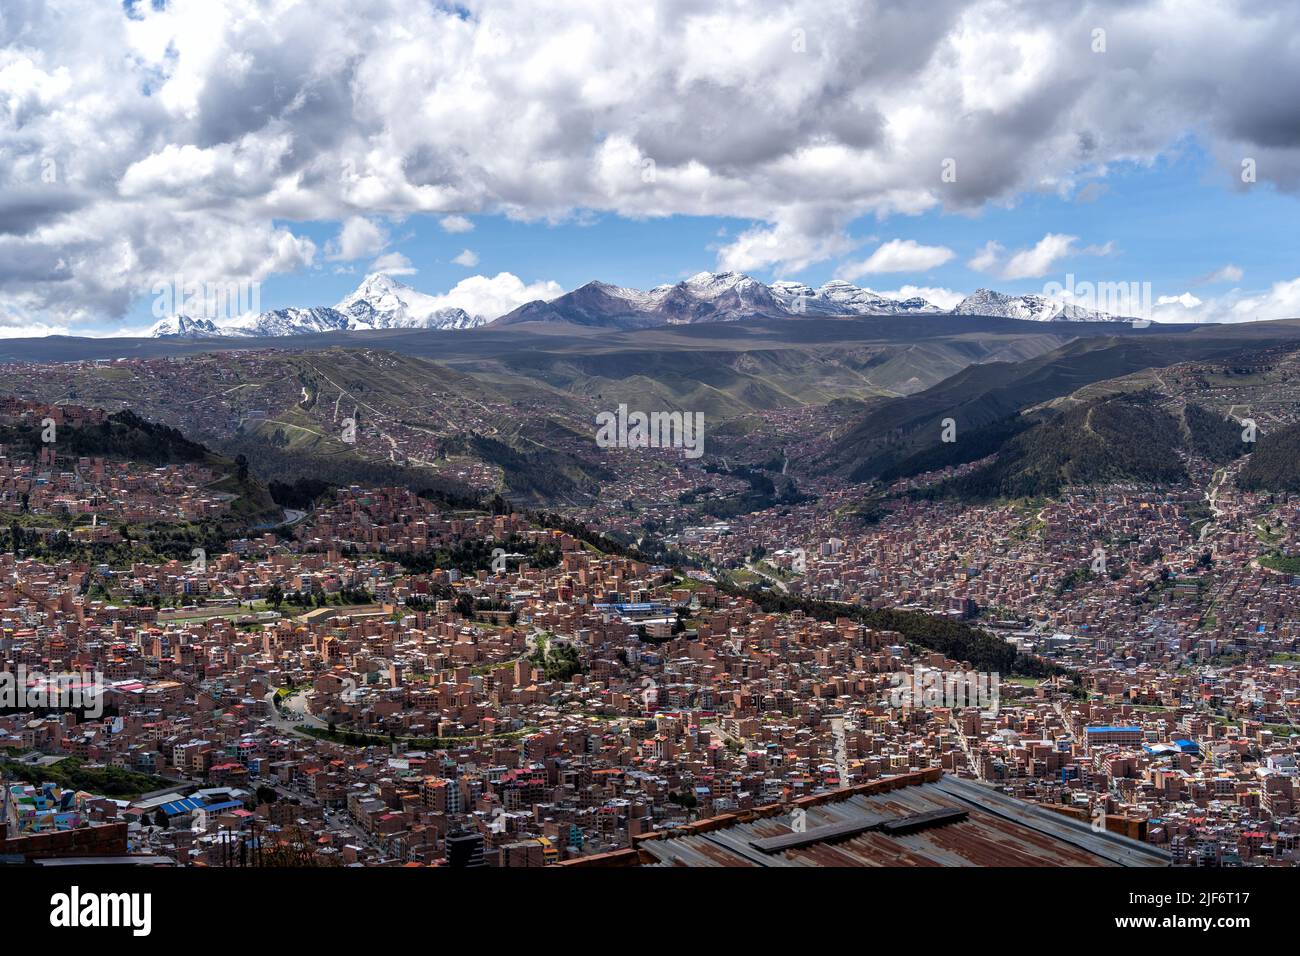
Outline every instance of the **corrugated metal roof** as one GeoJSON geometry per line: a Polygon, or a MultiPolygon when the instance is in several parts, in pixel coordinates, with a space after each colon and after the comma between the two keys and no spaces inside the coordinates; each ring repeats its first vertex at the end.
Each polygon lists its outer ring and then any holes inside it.
{"type": "Polygon", "coordinates": [[[202,801],[191,797],[167,803],[162,806],[163,811],[168,815],[175,815],[193,812],[195,810],[202,808],[204,805],[202,801]]]}
{"type": "Polygon", "coordinates": [[[948,809],[966,810],[965,818],[951,818],[913,832],[891,834],[874,828],[848,837],[766,854],[751,843],[794,832],[790,813],[734,824],[709,831],[639,843],[640,850],[651,855],[659,866],[815,866],[819,867],[948,866],[1168,866],[1170,858],[1160,850],[1110,833],[1095,833],[1087,824],[1007,796],[987,786],[944,775],[940,780],[868,795],[855,794],[842,800],[806,807],[806,830],[899,818],[948,809]]]}

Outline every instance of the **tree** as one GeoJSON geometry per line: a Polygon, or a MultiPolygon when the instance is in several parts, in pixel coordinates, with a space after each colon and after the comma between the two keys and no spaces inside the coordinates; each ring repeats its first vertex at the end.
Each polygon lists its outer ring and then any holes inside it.
{"type": "Polygon", "coordinates": [[[463,618],[472,618],[474,614],[475,608],[474,599],[468,593],[463,593],[456,599],[456,610],[463,618]]]}
{"type": "Polygon", "coordinates": [[[249,465],[247,457],[242,453],[237,455],[235,461],[237,482],[242,484],[247,481],[249,473],[249,465]]]}
{"type": "Polygon", "coordinates": [[[278,610],[283,602],[284,598],[284,591],[278,583],[273,583],[268,588],[266,592],[266,602],[274,608],[278,610]]]}

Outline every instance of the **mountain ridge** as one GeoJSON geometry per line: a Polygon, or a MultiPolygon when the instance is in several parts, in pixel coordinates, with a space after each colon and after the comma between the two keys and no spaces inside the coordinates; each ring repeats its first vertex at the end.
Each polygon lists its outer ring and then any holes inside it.
{"type": "Polygon", "coordinates": [[[490,320],[482,316],[470,316],[465,310],[454,307],[439,307],[436,298],[415,290],[384,273],[371,273],[366,276],[358,288],[332,307],[290,307],[266,311],[221,322],[206,318],[178,315],[163,317],[150,328],[148,336],[158,338],[275,337],[338,331],[360,331],[386,329],[466,329],[485,324],[490,320]]]}
{"type": "Polygon", "coordinates": [[[698,273],[674,285],[663,285],[644,291],[609,285],[596,279],[552,300],[533,300],[488,323],[499,327],[535,322],[568,322],[581,325],[628,329],[665,325],[744,320],[751,318],[851,317],[867,315],[976,315],[1048,322],[1129,322],[1133,320],[1087,309],[1032,294],[1013,296],[981,288],[948,311],[918,296],[902,300],[890,298],[837,278],[816,289],[802,282],[778,279],[769,285],[737,272],[698,273]]]}
{"type": "Polygon", "coordinates": [[[533,300],[493,319],[454,307],[439,307],[438,298],[415,290],[384,273],[369,273],[355,291],[331,307],[289,307],[223,322],[182,315],[163,317],[148,331],[151,338],[278,337],[326,332],[389,329],[465,330],[488,325],[503,327],[531,323],[568,323],[588,327],[626,330],[661,326],[743,321],[762,318],[845,318],[880,315],[976,315],[1046,322],[1126,322],[1132,320],[1074,306],[1034,294],[1014,296],[981,288],[948,311],[918,296],[905,299],[893,299],[837,278],[814,288],[802,282],[778,279],[769,285],[738,272],[699,272],[677,283],[641,290],[593,280],[550,300],[533,300]]]}

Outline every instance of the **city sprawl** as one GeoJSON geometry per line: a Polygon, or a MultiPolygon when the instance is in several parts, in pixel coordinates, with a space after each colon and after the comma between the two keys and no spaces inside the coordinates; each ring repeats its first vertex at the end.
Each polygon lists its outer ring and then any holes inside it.
{"type": "Polygon", "coordinates": [[[668,841],[722,821],[818,807],[829,797],[956,777],[1156,850],[1177,866],[1291,866],[1300,861],[1300,495],[1245,479],[1260,443],[1296,424],[1290,349],[1257,357],[1249,367],[1198,361],[1106,380],[1065,395],[1041,430],[1083,408],[1091,434],[1105,434],[1109,414],[1176,415],[1196,438],[1199,407],[1228,428],[1229,455],[1192,440],[1174,450],[1179,473],[1157,481],[1113,474],[1025,494],[971,495],[964,485],[1036,448],[1013,443],[864,480],[813,464],[833,456],[854,416],[839,405],[773,407],[711,426],[702,458],[650,442],[596,440],[607,398],[505,390],[446,369],[443,383],[406,395],[386,380],[413,360],[371,350],[303,356],[271,351],[3,368],[0,507],[9,523],[0,568],[0,643],[9,693],[0,714],[6,848],[20,854],[61,835],[82,852],[113,852],[187,865],[571,865],[670,854],[668,841]],[[564,492],[549,495],[544,465],[499,452],[544,417],[563,456],[564,492]],[[288,447],[324,464],[290,477],[258,468],[288,447]],[[95,690],[97,709],[68,706],[55,691],[70,673],[95,690]]]}

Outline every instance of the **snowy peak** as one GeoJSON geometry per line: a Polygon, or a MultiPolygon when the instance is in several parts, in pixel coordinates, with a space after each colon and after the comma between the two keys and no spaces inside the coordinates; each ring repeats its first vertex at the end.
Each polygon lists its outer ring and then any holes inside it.
{"type": "Polygon", "coordinates": [[[661,286],[648,291],[614,285],[594,280],[583,287],[638,308],[650,308],[663,298],[666,293],[671,290],[672,286],[661,286]]]}
{"type": "Polygon", "coordinates": [[[733,272],[712,273],[700,272],[681,282],[664,290],[658,304],[658,309],[669,324],[691,324],[700,322],[733,321],[755,317],[781,315],[782,309],[768,286],[744,274],[733,272]]]}
{"type": "Polygon", "coordinates": [[[148,336],[159,338],[204,338],[220,336],[224,333],[210,319],[194,318],[182,315],[175,315],[162,318],[149,329],[148,336]]]}
{"type": "Polygon", "coordinates": [[[941,309],[918,297],[902,301],[895,300],[836,278],[815,289],[803,283],[783,280],[773,283],[772,290],[775,297],[789,313],[807,315],[844,315],[940,313],[941,309]]]}
{"type": "Polygon", "coordinates": [[[744,274],[733,272],[714,273],[708,272],[699,272],[679,284],[694,295],[700,298],[711,301],[729,293],[735,292],[741,295],[752,294],[760,288],[766,290],[763,284],[744,274]]]}
{"type": "Polygon", "coordinates": [[[389,275],[385,273],[368,273],[351,297],[364,296],[381,296],[385,294],[395,294],[401,291],[411,291],[410,287],[389,275]]]}
{"type": "Polygon", "coordinates": [[[439,329],[464,329],[484,324],[489,320],[481,316],[472,317],[459,308],[441,306],[435,297],[419,292],[383,273],[374,273],[367,276],[355,291],[335,305],[335,309],[348,317],[352,329],[424,328],[439,329]]]}
{"type": "Polygon", "coordinates": [[[987,289],[978,289],[959,303],[953,310],[954,314],[995,316],[1038,321],[1049,321],[1059,309],[1059,305],[1038,295],[1013,296],[987,289]]]}
{"type": "Polygon", "coordinates": [[[941,309],[919,298],[897,301],[841,280],[830,281],[817,290],[800,281],[780,280],[768,285],[740,272],[699,272],[676,284],[665,284],[643,291],[593,281],[548,303],[529,303],[496,320],[502,325],[550,321],[628,329],[662,325],[741,321],[756,318],[786,318],[812,315],[838,316],[940,313],[941,309]]]}
{"type": "Polygon", "coordinates": [[[483,316],[471,316],[461,308],[445,306],[438,298],[419,292],[383,273],[375,273],[366,276],[358,288],[333,307],[292,307],[253,314],[221,322],[184,316],[171,316],[159,320],[148,332],[151,337],[180,338],[241,337],[275,337],[332,332],[403,328],[416,329],[466,329],[485,324],[489,319],[483,316]]]}
{"type": "Polygon", "coordinates": [[[894,309],[899,314],[913,314],[917,313],[934,314],[944,313],[944,310],[923,298],[918,296],[894,301],[894,309]]]}
{"type": "Polygon", "coordinates": [[[582,325],[629,329],[671,324],[735,321],[755,317],[780,317],[786,314],[769,287],[749,276],[732,272],[717,273],[701,272],[675,284],[660,285],[645,291],[592,281],[548,303],[529,303],[498,319],[497,324],[506,325],[543,321],[564,322],[582,325]]]}
{"type": "Polygon", "coordinates": [[[967,297],[952,310],[952,314],[967,315],[996,316],[1023,320],[1059,322],[1064,321],[1129,321],[1129,319],[1064,303],[1036,294],[1013,296],[987,289],[980,289],[967,297]]]}
{"type": "Polygon", "coordinates": [[[304,308],[290,307],[285,309],[273,310],[232,321],[223,325],[221,334],[260,337],[273,337],[289,335],[345,331],[348,327],[346,316],[331,308],[304,308]]]}
{"type": "MultiPolygon", "coordinates": [[[[888,315],[982,315],[1033,321],[1070,322],[1130,321],[1125,318],[1059,302],[1038,294],[1011,295],[980,288],[949,312],[920,297],[898,300],[836,278],[816,288],[799,281],[779,280],[768,285],[740,272],[703,272],[676,283],[640,290],[594,280],[551,301],[532,301],[495,320],[502,325],[536,322],[565,322],[588,326],[627,329],[667,325],[743,321],[748,319],[888,315]]],[[[185,316],[164,317],[148,333],[159,338],[266,337],[384,329],[465,330],[486,324],[490,318],[446,305],[446,299],[420,292],[384,273],[367,274],[356,290],[332,307],[278,309],[223,322],[185,316]]]]}

